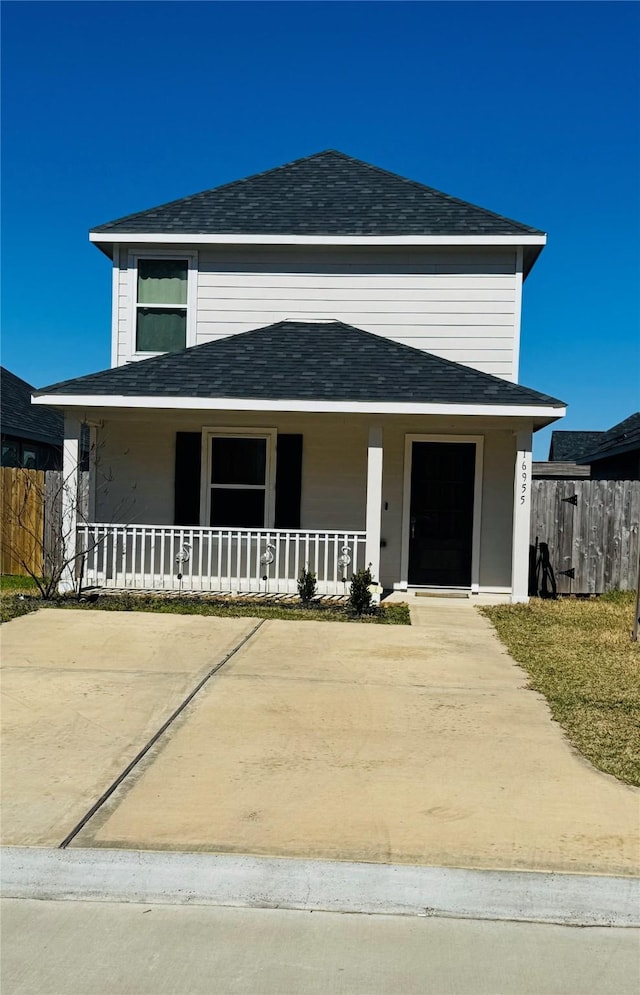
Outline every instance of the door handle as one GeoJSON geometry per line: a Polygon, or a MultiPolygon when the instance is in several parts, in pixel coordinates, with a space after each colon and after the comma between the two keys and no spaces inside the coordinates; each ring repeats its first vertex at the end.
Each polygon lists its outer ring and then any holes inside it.
{"type": "Polygon", "coordinates": [[[415,526],[416,520],[415,516],[412,516],[411,519],[410,523],[411,527],[411,539],[413,540],[415,537],[415,526]]]}

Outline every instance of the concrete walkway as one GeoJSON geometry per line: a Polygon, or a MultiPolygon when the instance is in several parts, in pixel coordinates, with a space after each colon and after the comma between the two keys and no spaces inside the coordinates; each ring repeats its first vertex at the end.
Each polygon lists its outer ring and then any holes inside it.
{"type": "Polygon", "coordinates": [[[640,987],[637,929],[583,929],[542,925],[268,910],[4,900],[2,904],[2,995],[165,995],[327,995],[422,995],[427,992],[449,995],[635,995],[640,987]]]}
{"type": "MultiPolygon", "coordinates": [[[[426,601],[413,609],[416,625],[408,627],[267,621],[211,680],[76,838],[73,846],[210,851],[405,864],[629,874],[638,873],[639,792],[596,771],[570,748],[541,697],[523,689],[527,680],[500,645],[490,625],[465,602],[426,601]]],[[[26,616],[5,626],[3,652],[10,695],[5,710],[9,803],[5,816],[5,842],[57,844],[81,811],[92,802],[187,689],[251,629],[249,620],[65,611],[26,616]]]]}

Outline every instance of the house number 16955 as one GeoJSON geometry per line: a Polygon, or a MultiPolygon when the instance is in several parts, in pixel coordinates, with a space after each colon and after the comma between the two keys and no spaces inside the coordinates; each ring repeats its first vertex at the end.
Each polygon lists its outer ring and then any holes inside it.
{"type": "Polygon", "coordinates": [[[520,501],[521,505],[525,503],[527,488],[527,462],[523,460],[521,464],[521,484],[520,501]]]}

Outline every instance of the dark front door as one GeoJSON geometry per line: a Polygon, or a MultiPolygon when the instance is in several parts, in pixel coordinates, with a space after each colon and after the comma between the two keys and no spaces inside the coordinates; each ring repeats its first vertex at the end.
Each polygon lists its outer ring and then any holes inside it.
{"type": "Polygon", "coordinates": [[[412,446],[409,557],[408,580],[410,585],[453,587],[470,587],[473,532],[473,517],[476,443],[413,442],[412,446]]]}

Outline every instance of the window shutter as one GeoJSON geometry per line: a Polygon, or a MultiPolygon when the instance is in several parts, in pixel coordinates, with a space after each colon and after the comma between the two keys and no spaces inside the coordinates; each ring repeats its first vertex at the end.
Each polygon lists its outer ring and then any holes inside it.
{"type": "Polygon", "coordinates": [[[277,439],[276,483],[275,488],[275,528],[292,529],[300,529],[300,516],[302,473],[302,448],[303,436],[299,434],[278,434],[277,439]]]}
{"type": "Polygon", "coordinates": [[[196,526],[200,524],[201,457],[202,433],[178,432],[176,436],[175,461],[175,473],[174,524],[181,526],[196,526]]]}

